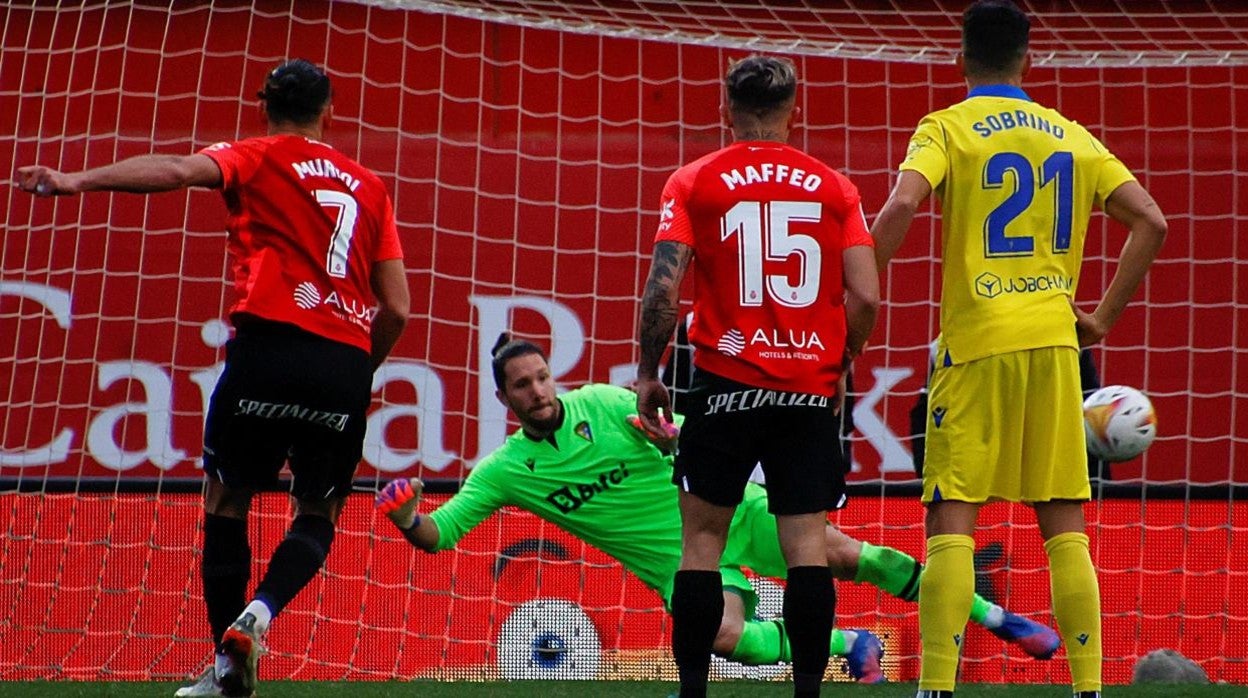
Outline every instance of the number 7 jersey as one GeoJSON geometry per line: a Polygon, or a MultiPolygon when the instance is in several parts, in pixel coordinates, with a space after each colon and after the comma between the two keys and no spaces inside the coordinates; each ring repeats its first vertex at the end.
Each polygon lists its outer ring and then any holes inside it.
{"type": "Polygon", "coordinates": [[[292,324],[315,334],[369,351],[371,347],[371,324],[377,309],[370,282],[375,262],[403,258],[390,199],[378,176],[328,145],[299,135],[274,135],[212,145],[201,152],[215,161],[222,172],[222,193],[229,212],[227,223],[231,269],[238,298],[229,315],[247,314],[268,320],[292,324]]]}
{"type": "Polygon", "coordinates": [[[841,370],[846,334],[842,254],[847,247],[873,244],[863,217],[858,190],[847,178],[808,154],[780,142],[740,141],[677,169],[664,187],[656,242],[675,241],[693,248],[694,291],[693,320],[689,332],[697,368],[755,387],[833,396],[841,370]]]}
{"type": "Polygon", "coordinates": [[[942,286],[940,360],[946,364],[962,363],[997,354],[1048,346],[1078,346],[1070,301],[1075,295],[1089,218],[1093,207],[1101,208],[1114,189],[1134,179],[1128,169],[1082,126],[1032,101],[1017,86],[995,85],[975,88],[964,101],[924,117],[913,135],[900,170],[914,170],[926,178],[941,201],[942,286]]]}

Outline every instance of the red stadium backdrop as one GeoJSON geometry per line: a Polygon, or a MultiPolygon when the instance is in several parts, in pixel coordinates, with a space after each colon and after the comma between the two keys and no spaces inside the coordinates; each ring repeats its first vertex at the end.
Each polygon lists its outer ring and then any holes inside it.
{"type": "MultiPolygon", "coordinates": [[[[152,150],[181,153],[262,130],[249,96],[278,58],[172,52],[174,47],[274,34],[337,71],[335,110],[341,119],[329,140],[392,180],[414,300],[413,318],[389,366],[378,377],[378,407],[360,475],[410,473],[459,481],[467,465],[499,443],[506,429],[490,383],[476,378],[498,331],[511,328],[544,339],[562,382],[609,381],[631,375],[637,294],[646,272],[661,185],[676,166],[720,146],[718,79],[727,51],[704,47],[642,42],[556,34],[543,42],[515,27],[334,5],[329,61],[310,49],[325,44],[326,25],[244,13],[135,11],[125,27],[105,11],[85,12],[82,24],[131,48],[69,53],[6,52],[0,130],[0,161],[82,167],[152,150]],[[12,98],[13,91],[36,92],[39,81],[60,83],[69,92],[40,96],[37,109],[12,98]],[[404,61],[429,70],[407,69],[402,89],[380,89],[404,61]],[[364,23],[377,37],[347,31],[364,23]]],[[[96,194],[55,203],[9,194],[0,305],[0,385],[11,401],[2,435],[2,474],[24,478],[197,478],[204,404],[220,369],[221,319],[233,296],[224,286],[223,204],[213,192],[153,197],[96,194]]],[[[1235,157],[1247,157],[1245,68],[1033,69],[1031,95],[1092,127],[1147,184],[1170,216],[1171,233],[1141,301],[1126,312],[1099,359],[1105,381],[1144,387],[1158,408],[1161,436],[1146,457],[1114,468],[1115,480],[1248,484],[1248,352],[1239,328],[1248,326],[1248,306],[1227,302],[1248,293],[1241,243],[1248,235],[1242,216],[1226,216],[1248,183],[1225,172],[1235,157]],[[1097,78],[1122,87],[1104,93],[1097,78]]],[[[802,60],[803,104],[806,125],[793,140],[854,176],[869,212],[881,206],[911,128],[925,112],[964,94],[953,67],[811,58],[802,60]]],[[[865,441],[855,479],[910,479],[907,411],[926,378],[927,344],[935,335],[931,238],[920,223],[899,254],[873,345],[855,371],[865,441]]],[[[1080,298],[1100,297],[1124,234],[1097,224],[1090,232],[1080,298]]],[[[57,49],[82,39],[78,22],[34,21],[29,45],[57,49]]]]}
{"type": "MultiPolygon", "coordinates": [[[[304,56],[329,66],[339,122],[326,139],[380,173],[393,189],[414,302],[408,331],[378,378],[362,477],[373,484],[402,474],[455,483],[511,429],[480,370],[498,332],[509,328],[547,344],[560,382],[621,381],[632,375],[637,294],[646,270],[659,193],[672,169],[725,143],[717,114],[720,73],[742,50],[577,34],[349,4],[260,2],[253,7],[128,5],[56,10],[5,5],[0,75],[0,161],[15,166],[37,162],[75,169],[153,150],[178,154],[261,131],[250,99],[267,69],[286,56],[304,56]]],[[[225,308],[224,207],[216,193],[87,196],[39,201],[8,188],[0,261],[0,524],[5,532],[0,569],[0,677],[136,678],[185,675],[208,653],[197,569],[199,511],[194,497],[167,491],[198,480],[204,406],[221,366],[225,308]],[[154,494],[58,494],[60,490],[132,490],[141,484],[154,494]]],[[[1105,596],[1107,679],[1125,682],[1136,657],[1166,645],[1197,659],[1212,678],[1248,683],[1248,506],[1233,493],[1248,481],[1248,250],[1243,201],[1248,200],[1248,69],[1233,63],[1165,67],[1035,67],[1028,92],[1092,128],[1138,174],[1171,217],[1167,245],[1140,297],[1096,354],[1104,382],[1139,386],[1157,405],[1161,435],[1145,457],[1113,467],[1121,483],[1220,486],[1220,499],[1110,500],[1089,507],[1105,596]]],[[[507,513],[434,562],[410,551],[354,499],[324,576],[282,617],[265,678],[445,677],[491,665],[499,624],[510,609],[534,596],[570,598],[587,609],[606,649],[653,653],[665,645],[667,625],[656,598],[601,555],[526,515],[507,513]],[[496,552],[526,538],[561,542],[567,560],[514,560],[495,578],[496,552]]],[[[793,141],[852,176],[870,213],[882,205],[911,128],[925,112],[959,99],[964,90],[950,65],[799,56],[805,124],[793,141]]],[[[881,324],[857,370],[855,482],[911,482],[908,412],[925,380],[928,343],[936,332],[937,242],[931,216],[923,216],[888,274],[881,324]]],[[[1031,518],[1004,507],[979,538],[991,591],[1014,610],[1047,615],[1047,583],[1031,518]]],[[[914,610],[865,588],[844,587],[839,624],[889,632],[893,678],[916,676],[917,637],[914,610]]],[[[865,539],[919,552],[921,512],[912,499],[860,496],[840,521],[865,539]]],[[[1025,662],[981,632],[968,639],[966,679],[1000,681],[1065,681],[1062,662],[1025,662]]],[[[1090,231],[1079,299],[1092,301],[1107,286],[1124,232],[1097,220],[1090,231]]],[[[283,531],[285,508],[274,499],[253,519],[257,553],[266,556],[283,531]]]]}

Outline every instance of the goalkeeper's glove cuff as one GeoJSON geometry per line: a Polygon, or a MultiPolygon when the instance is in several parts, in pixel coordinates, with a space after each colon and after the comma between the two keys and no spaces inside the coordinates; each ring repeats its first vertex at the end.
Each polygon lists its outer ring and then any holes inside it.
{"type": "Polygon", "coordinates": [[[413,545],[422,548],[422,544],[418,541],[416,532],[422,521],[422,516],[417,513],[409,527],[398,527],[403,536],[413,545]]]}

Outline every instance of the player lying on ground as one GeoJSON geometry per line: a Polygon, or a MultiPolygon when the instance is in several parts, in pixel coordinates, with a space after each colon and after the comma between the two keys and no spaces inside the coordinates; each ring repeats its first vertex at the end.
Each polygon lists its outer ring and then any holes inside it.
{"type": "MultiPolygon", "coordinates": [[[[635,394],[621,387],[595,384],[558,396],[544,352],[527,341],[504,342],[494,351],[493,370],[498,399],[515,414],[522,427],[474,468],[458,493],[436,510],[423,516],[415,513],[423,485],[416,478],[391,481],[377,497],[377,503],[412,544],[430,553],[451,548],[467,533],[503,506],[512,505],[532,513],[612,556],[669,603],[673,576],[680,559],[680,520],[676,489],[671,483],[671,458],[629,423],[635,417],[635,394]]],[[[775,517],[768,513],[766,489],[751,484],[733,520],[721,570],[724,593],[724,614],[713,648],[718,655],[746,664],[759,665],[790,661],[784,621],[751,621],[757,599],[741,568],[746,567],[761,575],[784,578],[787,568],[777,538],[775,517]]],[[[914,601],[922,566],[906,553],[854,540],[829,525],[826,531],[829,565],[837,578],[872,584],[900,598],[914,601]]],[[[1046,626],[1014,614],[977,596],[973,613],[976,621],[1036,658],[1049,658],[1060,644],[1056,633],[1046,626]]],[[[829,653],[846,657],[850,675],[862,682],[882,682],[880,641],[868,631],[834,631],[829,653]]]]}

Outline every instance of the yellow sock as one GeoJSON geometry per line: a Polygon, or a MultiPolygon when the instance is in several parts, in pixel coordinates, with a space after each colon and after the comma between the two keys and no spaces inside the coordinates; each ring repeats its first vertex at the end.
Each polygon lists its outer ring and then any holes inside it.
{"type": "Polygon", "coordinates": [[[1045,542],[1045,548],[1049,558],[1053,610],[1067,651],[1074,692],[1102,690],[1102,652],[1101,617],[1098,582],[1089,552],[1089,538],[1081,533],[1069,532],[1057,535],[1045,542]]]}
{"type": "Polygon", "coordinates": [[[973,537],[962,535],[936,535],[927,539],[926,565],[920,580],[919,597],[919,611],[922,652],[919,688],[923,690],[953,691],[955,687],[960,649],[974,596],[973,537]]]}

